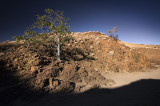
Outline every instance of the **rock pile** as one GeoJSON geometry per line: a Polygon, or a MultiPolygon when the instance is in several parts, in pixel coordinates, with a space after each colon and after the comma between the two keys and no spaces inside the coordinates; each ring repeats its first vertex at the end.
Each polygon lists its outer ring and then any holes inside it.
{"type": "Polygon", "coordinates": [[[82,92],[88,89],[95,87],[105,87],[114,84],[113,80],[105,78],[103,74],[113,71],[114,72],[122,72],[126,71],[130,72],[135,71],[139,71],[145,68],[150,68],[151,66],[150,62],[148,61],[146,57],[139,53],[135,50],[133,50],[104,34],[99,32],[85,32],[81,33],[71,33],[71,34],[75,40],[66,43],[62,46],[61,51],[62,61],[56,61],[56,48],[49,48],[42,46],[29,45],[21,44],[14,44],[16,43],[11,44],[5,43],[7,44],[0,45],[0,56],[1,54],[0,60],[1,68],[0,66],[1,71],[4,69],[8,69],[12,71],[17,71],[19,77],[22,81],[33,89],[41,91],[60,92],[82,92]]]}

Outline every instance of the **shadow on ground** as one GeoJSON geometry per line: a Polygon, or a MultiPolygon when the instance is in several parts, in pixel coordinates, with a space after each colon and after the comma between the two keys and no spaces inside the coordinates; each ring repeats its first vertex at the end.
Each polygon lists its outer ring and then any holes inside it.
{"type": "Polygon", "coordinates": [[[5,70],[1,68],[0,73],[0,106],[160,106],[160,80],[156,80],[150,79],[146,80],[142,80],[135,82],[134,82],[129,85],[114,89],[104,89],[96,88],[90,89],[90,90],[83,93],[77,94],[57,94],[51,93],[53,94],[48,94],[41,92],[33,91],[29,89],[25,83],[21,83],[21,81],[15,76],[13,75],[16,73],[5,69],[5,70]]]}
{"type": "Polygon", "coordinates": [[[37,104],[52,106],[52,105],[56,106],[160,106],[160,80],[155,80],[149,79],[147,80],[142,80],[132,83],[129,85],[114,89],[106,89],[94,88],[90,90],[80,94],[71,95],[67,95],[63,96],[55,97],[54,94],[53,94],[46,96],[32,104],[32,103],[29,105],[39,105],[37,104]]]}
{"type": "MultiPolygon", "coordinates": [[[[27,85],[26,83],[25,85],[25,81],[21,81],[17,75],[16,76],[17,72],[15,71],[11,71],[8,67],[8,69],[4,67],[6,63],[4,61],[0,61],[0,106],[12,106],[16,104],[16,103],[19,99],[22,100],[28,101],[38,99],[35,97],[41,97],[42,94],[35,91],[32,91],[27,85]]],[[[17,104],[20,105],[22,104],[17,104]]]]}

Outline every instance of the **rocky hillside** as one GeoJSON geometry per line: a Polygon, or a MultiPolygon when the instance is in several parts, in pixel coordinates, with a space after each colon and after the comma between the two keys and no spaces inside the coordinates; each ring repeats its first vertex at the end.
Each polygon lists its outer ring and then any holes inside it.
{"type": "MultiPolygon", "coordinates": [[[[47,48],[47,46],[28,45],[21,43],[18,44],[14,42],[4,42],[0,44],[0,70],[1,76],[6,72],[14,72],[14,77],[18,78],[24,86],[36,91],[57,92],[82,92],[88,89],[96,87],[105,87],[114,84],[114,81],[111,79],[107,79],[102,75],[111,72],[124,72],[143,71],[147,69],[153,68],[152,63],[151,65],[151,60],[141,53],[134,49],[104,34],[99,32],[85,32],[81,33],[71,33],[71,36],[76,39],[64,44],[61,49],[62,49],[61,55],[62,60],[60,61],[56,60],[56,48],[47,48]]],[[[1,77],[0,84],[1,86],[5,86],[6,77],[1,77]]],[[[6,87],[1,87],[0,93],[2,93],[6,87]]]]}
{"type": "Polygon", "coordinates": [[[159,56],[160,52],[160,45],[151,45],[137,44],[133,44],[125,42],[120,41],[122,42],[121,43],[129,47],[138,51],[138,53],[143,54],[145,56],[154,63],[156,64],[160,64],[160,54],[159,56]]]}

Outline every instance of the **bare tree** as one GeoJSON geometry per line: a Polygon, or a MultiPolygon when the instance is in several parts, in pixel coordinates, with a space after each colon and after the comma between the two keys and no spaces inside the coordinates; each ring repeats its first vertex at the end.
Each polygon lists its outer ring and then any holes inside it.
{"type": "Polygon", "coordinates": [[[116,25],[113,29],[108,31],[110,37],[116,40],[118,40],[118,33],[117,35],[118,27],[116,25]]]}

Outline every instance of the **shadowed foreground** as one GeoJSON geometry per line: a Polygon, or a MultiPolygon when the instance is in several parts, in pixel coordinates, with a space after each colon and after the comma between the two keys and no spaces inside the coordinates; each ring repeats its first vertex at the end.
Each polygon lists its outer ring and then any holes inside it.
{"type": "Polygon", "coordinates": [[[94,88],[90,90],[80,94],[64,94],[56,93],[58,94],[50,93],[52,94],[42,93],[30,90],[25,84],[21,84],[18,78],[14,77],[14,73],[8,72],[8,73],[1,71],[0,78],[0,89],[0,105],[3,106],[10,106],[14,105],[19,106],[23,105],[24,106],[29,106],[27,105],[35,106],[39,105],[40,106],[87,106],[160,106],[160,80],[156,80],[150,79],[146,80],[142,80],[132,83],[129,85],[114,89],[106,89],[94,88]]]}
{"type": "Polygon", "coordinates": [[[160,80],[152,80],[148,79],[150,80],[143,80],[130,84],[130,85],[115,89],[103,89],[95,88],[85,92],[81,94],[72,95],[70,96],[66,96],[54,99],[54,96],[52,95],[47,96],[41,99],[42,100],[34,101],[36,102],[32,104],[34,105],[38,105],[39,103],[45,105],[52,105],[73,106],[114,106],[160,106],[160,80]]]}

